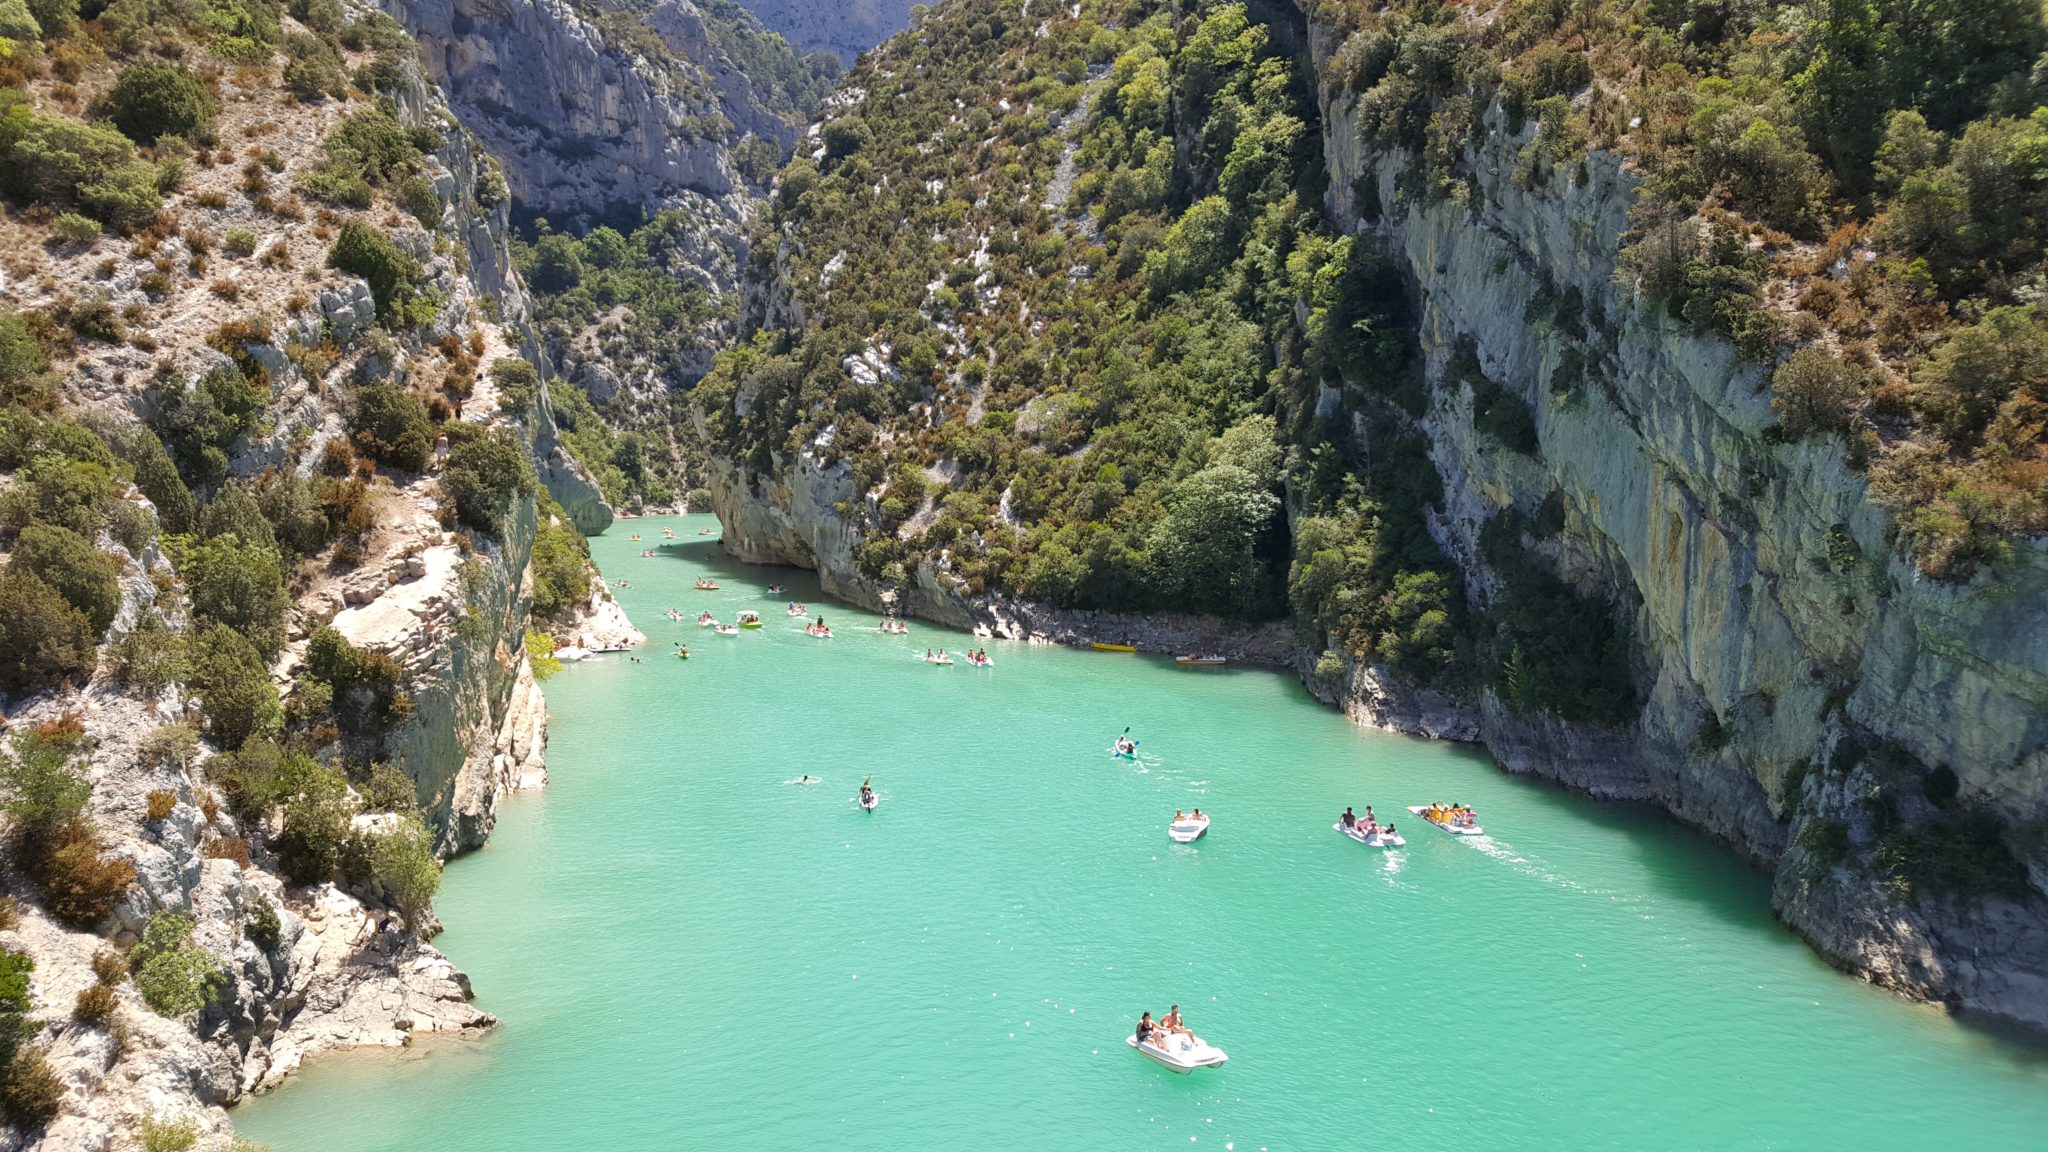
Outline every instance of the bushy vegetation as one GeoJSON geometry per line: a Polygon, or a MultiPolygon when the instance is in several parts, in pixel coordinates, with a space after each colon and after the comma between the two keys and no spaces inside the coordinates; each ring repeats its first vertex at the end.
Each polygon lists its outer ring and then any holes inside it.
{"type": "MultiPolygon", "coordinates": [[[[1398,401],[1420,386],[1397,282],[1364,243],[1334,236],[1322,218],[1310,79],[1238,5],[1209,4],[1178,26],[1164,9],[1090,6],[1039,25],[985,3],[939,9],[852,79],[865,97],[824,126],[824,161],[796,160],[784,171],[769,228],[796,236],[784,249],[807,326],[769,331],[724,357],[697,392],[715,435],[754,473],[788,469],[803,450],[849,467],[862,498],[842,509],[865,530],[858,560],[868,576],[894,581],[929,563],[970,592],[999,589],[1076,607],[1192,609],[1257,619],[1285,610],[1293,552],[1280,497],[1293,490],[1304,514],[1339,516],[1377,502],[1384,517],[1419,524],[1419,506],[1345,488],[1336,457],[1365,455],[1346,433],[1361,418],[1390,441],[1402,435],[1398,401]],[[1072,185],[1051,186],[1069,147],[1072,185]],[[1317,405],[1323,384],[1340,389],[1337,407],[1317,405]]],[[[1379,618],[1449,615],[1455,585],[1441,582],[1420,611],[1389,608],[1379,618]]],[[[1372,555],[1358,576],[1391,586],[1404,561],[1372,555]]],[[[1423,629],[1429,662],[1449,662],[1431,617],[1423,629]]],[[[1348,628],[1368,648],[1386,627],[1348,628]]],[[[1431,546],[1412,574],[1442,564],[1431,546]]]]}
{"type": "Polygon", "coordinates": [[[423,270],[420,263],[397,247],[381,230],[358,219],[345,223],[329,253],[328,266],[361,277],[371,289],[380,320],[399,328],[430,323],[437,313],[437,304],[419,289],[423,270]]]}
{"type": "Polygon", "coordinates": [[[29,988],[35,961],[25,953],[0,947],[0,1113],[10,1123],[30,1132],[39,1130],[58,1114],[66,1089],[48,1065],[41,1049],[30,1045],[40,1026],[28,1016],[34,1007],[29,988]]]}
{"type": "Polygon", "coordinates": [[[163,61],[142,62],[123,69],[105,98],[103,112],[120,131],[138,144],[151,145],[170,134],[195,142],[206,136],[218,111],[218,99],[200,78],[182,65],[163,61]]]}
{"type": "Polygon", "coordinates": [[[150,1008],[163,1016],[180,1016],[207,1007],[228,984],[228,976],[214,957],[192,939],[196,921],[190,914],[162,910],[153,916],[131,953],[134,985],[150,1008]]]}
{"type": "Polygon", "coordinates": [[[162,202],[159,167],[139,157],[132,141],[113,127],[40,114],[28,106],[12,89],[0,88],[0,191],[19,200],[75,209],[108,225],[124,229],[134,228],[156,213],[162,202]]]}
{"type": "Polygon", "coordinates": [[[494,538],[502,534],[504,517],[514,496],[532,494],[537,487],[525,445],[515,433],[502,427],[483,429],[470,425],[450,425],[451,449],[439,479],[441,487],[452,503],[456,518],[465,525],[494,538]]]}
{"type": "Polygon", "coordinates": [[[44,906],[54,917],[75,928],[92,930],[112,912],[116,900],[135,880],[134,870],[125,860],[104,856],[102,845],[86,814],[92,785],[80,767],[80,759],[88,750],[82,725],[75,717],[67,716],[15,734],[7,747],[0,749],[0,806],[13,820],[14,856],[42,892],[44,906]]]}

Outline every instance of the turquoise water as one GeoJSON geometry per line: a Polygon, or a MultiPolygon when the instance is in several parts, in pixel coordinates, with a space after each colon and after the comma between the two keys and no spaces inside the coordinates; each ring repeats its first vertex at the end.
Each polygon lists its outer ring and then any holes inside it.
{"type": "Polygon", "coordinates": [[[553,720],[548,791],[506,802],[489,848],[448,868],[440,943],[505,1024],[491,1037],[324,1058],[234,1116],[244,1133],[283,1152],[493,1149],[1337,1148],[2041,1148],[2048,1128],[2048,1052],[1983,1033],[1831,971],[1768,917],[1766,879],[1657,813],[1594,803],[1500,774],[1469,750],[1358,730],[1282,676],[1254,671],[1186,672],[1163,660],[989,642],[994,669],[927,667],[922,650],[967,640],[915,621],[907,638],[875,635],[873,617],[822,601],[809,575],[716,560],[698,518],[623,522],[592,545],[650,644],[643,664],[612,655],[569,669],[547,685],[553,720]],[[1344,804],[1391,813],[1435,798],[1474,805],[1490,836],[1466,843],[1404,818],[1405,851],[1366,850],[1330,829],[1344,804]],[[1173,1002],[1231,1062],[1179,1078],[1123,1046],[1135,1015],[1173,1002]],[[729,639],[660,616],[761,609],[767,627],[729,639]],[[835,627],[835,640],[810,640],[763,589],[779,579],[835,627]],[[1171,845],[1163,827],[1177,805],[1212,812],[1213,830],[1194,847],[1171,845]],[[1135,765],[1106,754],[1125,724],[1143,742],[1135,765]],[[870,773],[883,802],[869,815],[852,799],[870,773]],[[650,560],[666,522],[682,539],[650,560]],[[679,638],[696,654],[686,663],[665,655],[679,638]],[[724,590],[691,590],[708,571],[724,590]]]}

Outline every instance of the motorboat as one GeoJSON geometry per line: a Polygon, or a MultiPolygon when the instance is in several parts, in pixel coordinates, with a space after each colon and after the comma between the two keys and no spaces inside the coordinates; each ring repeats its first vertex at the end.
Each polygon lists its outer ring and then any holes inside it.
{"type": "Polygon", "coordinates": [[[1376,826],[1368,830],[1367,826],[1361,823],[1348,828],[1339,822],[1332,826],[1346,837],[1368,847],[1376,847],[1380,848],[1405,846],[1405,839],[1396,832],[1389,832],[1386,828],[1376,826]]]}
{"type": "Polygon", "coordinates": [[[752,611],[741,611],[736,618],[738,627],[746,629],[758,629],[763,626],[759,613],[752,611]]]}
{"type": "Polygon", "coordinates": [[[1184,667],[1206,668],[1221,667],[1227,663],[1227,658],[1220,655],[1182,655],[1175,658],[1177,664],[1184,667]]]}
{"type": "Polygon", "coordinates": [[[1210,826],[1210,819],[1207,815],[1198,813],[1180,818],[1170,823],[1168,828],[1169,838],[1176,843],[1191,843],[1203,836],[1210,826]]]}
{"type": "Polygon", "coordinates": [[[1220,1066],[1228,1060],[1226,1052],[1192,1035],[1175,1033],[1154,1033],[1155,1038],[1141,1042],[1135,1034],[1127,1037],[1127,1045],[1154,1062],[1178,1074],[1186,1075],[1198,1068],[1220,1066]]]}
{"type": "Polygon", "coordinates": [[[1409,806],[1407,810],[1432,825],[1455,836],[1477,836],[1485,834],[1483,828],[1475,823],[1440,822],[1430,819],[1426,814],[1429,809],[1425,806],[1409,806]]]}

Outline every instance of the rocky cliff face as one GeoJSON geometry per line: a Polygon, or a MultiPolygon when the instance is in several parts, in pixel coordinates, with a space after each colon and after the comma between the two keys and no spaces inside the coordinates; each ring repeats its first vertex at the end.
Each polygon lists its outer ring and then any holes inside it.
{"type": "Polygon", "coordinates": [[[785,147],[794,137],[788,124],[759,103],[748,80],[711,43],[700,12],[686,0],[665,0],[637,14],[616,10],[659,40],[664,59],[651,61],[614,26],[610,36],[585,17],[608,8],[577,9],[565,0],[388,0],[387,7],[420,40],[431,74],[445,89],[454,112],[504,164],[512,195],[524,206],[552,217],[597,217],[616,204],[649,209],[687,205],[725,215],[724,203],[740,184],[729,148],[750,134],[785,147]]]}
{"type": "MultiPolygon", "coordinates": [[[[1465,570],[1471,599],[1484,606],[1492,592],[1477,540],[1482,522],[1507,507],[1533,515],[1546,498],[1563,498],[1564,530],[1539,546],[1547,562],[1632,617],[1644,708],[1631,729],[1602,731],[1515,716],[1489,695],[1480,710],[1479,733],[1507,769],[1542,774],[1601,795],[1652,799],[1778,868],[1778,911],[1834,960],[1878,979],[1983,1011],[2048,1025],[2048,937],[2008,926],[2042,920],[2040,891],[1978,901],[1884,897],[1874,876],[1786,848],[1811,821],[1842,820],[1860,842],[1876,836],[1852,789],[1819,771],[1842,742],[1896,741],[1922,766],[1952,769],[1962,790],[2020,827],[2040,827],[2048,806],[2048,549],[2031,540],[2002,578],[1958,586],[1927,581],[1888,544],[1885,519],[1837,443],[1775,444],[1763,434],[1775,420],[1759,369],[1740,362],[1726,340],[1696,335],[1641,299],[1616,271],[1637,179],[1616,157],[1600,154],[1525,187],[1514,178],[1526,134],[1511,133],[1498,113],[1466,154],[1481,204],[1403,200],[1395,185],[1412,157],[1365,149],[1354,116],[1355,95],[1325,88],[1323,106],[1330,212],[1349,228],[1377,235],[1405,266],[1420,306],[1432,372],[1440,373],[1461,338],[1476,348],[1485,373],[1530,403],[1541,445],[1533,458],[1492,445],[1474,430],[1469,388],[1437,388],[1422,424],[1446,487],[1438,538],[1465,570]],[[1584,338],[1542,317],[1545,304],[1572,293],[1587,302],[1584,338]],[[1361,221],[1357,195],[1369,188],[1388,209],[1374,224],[1361,221]],[[1558,387],[1568,357],[1586,365],[1583,389],[1558,387]]],[[[1314,35],[1319,63],[1334,46],[1314,35]]]]}
{"type": "MultiPolygon", "coordinates": [[[[90,752],[91,818],[111,856],[130,862],[138,877],[100,933],[66,929],[16,886],[18,917],[0,941],[35,960],[31,998],[50,1066],[63,1084],[62,1113],[40,1134],[0,1129],[0,1147],[58,1149],[126,1147],[145,1117],[195,1124],[207,1139],[230,1132],[225,1106],[275,1085],[309,1054],[350,1045],[403,1045],[416,1033],[480,1031],[495,1021],[471,1005],[467,979],[427,943],[432,916],[403,917],[377,885],[287,884],[265,840],[279,829],[242,823],[222,807],[203,744],[193,762],[176,764],[145,748],[143,738],[168,722],[198,717],[197,704],[180,684],[146,700],[114,679],[107,660],[85,686],[15,702],[6,719],[17,731],[68,715],[81,721],[90,752]],[[195,942],[224,967],[229,983],[207,1008],[178,1019],[156,1015],[129,982],[117,987],[119,1030],[73,1020],[74,998],[93,983],[96,951],[130,944],[160,912],[190,913],[195,942]],[[277,942],[259,946],[247,925],[261,903],[276,910],[277,942]]],[[[327,444],[348,434],[345,408],[350,378],[435,386],[453,347],[484,363],[534,348],[525,294],[510,260],[508,208],[476,193],[488,161],[429,81],[410,73],[390,95],[402,123],[444,131],[444,144],[424,164],[443,215],[414,227],[392,212],[376,217],[420,267],[420,284],[439,304],[432,322],[395,334],[377,334],[373,295],[362,280],[325,271],[328,229],[284,228],[231,193],[236,175],[227,167],[195,175],[177,206],[190,226],[171,252],[199,253],[207,229],[255,229],[264,259],[237,270],[237,295],[198,282],[154,296],[139,285],[151,266],[139,256],[50,248],[32,284],[10,280],[6,306],[27,311],[92,278],[137,324],[132,343],[82,345],[63,371],[64,403],[111,428],[148,416],[148,387],[169,375],[188,381],[223,362],[225,347],[264,367],[263,421],[228,454],[232,474],[314,468],[327,444]]],[[[392,475],[372,483],[375,522],[355,563],[308,566],[287,619],[291,640],[272,672],[288,699],[300,684],[305,637],[322,624],[397,662],[413,711],[388,736],[385,752],[412,782],[441,855],[481,846],[502,794],[545,782],[546,707],[522,646],[531,606],[535,497],[511,497],[496,542],[447,530],[433,478],[392,475]]],[[[222,136],[262,138],[287,181],[320,161],[318,142],[354,109],[335,102],[280,102],[272,90],[229,83],[222,136]]],[[[109,641],[154,609],[175,630],[191,623],[170,562],[153,542],[136,555],[103,530],[96,545],[120,565],[123,601],[109,641]]],[[[557,445],[544,388],[521,426],[551,493],[589,531],[610,520],[594,486],[557,445]]],[[[486,378],[459,413],[475,424],[506,420],[486,378]]],[[[46,252],[15,218],[1,223],[7,252],[46,252]]]]}
{"type": "Polygon", "coordinates": [[[861,54],[909,25],[911,4],[908,0],[853,0],[852,4],[822,3],[817,0],[744,0],[745,7],[802,51],[832,51],[848,64],[861,54]]]}

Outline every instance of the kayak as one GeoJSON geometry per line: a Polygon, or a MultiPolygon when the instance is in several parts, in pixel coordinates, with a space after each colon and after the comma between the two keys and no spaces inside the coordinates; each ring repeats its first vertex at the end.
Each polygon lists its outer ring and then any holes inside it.
{"type": "Polygon", "coordinates": [[[1485,834],[1483,828],[1477,825],[1463,826],[1439,823],[1429,819],[1423,815],[1427,810],[1426,806],[1409,806],[1407,810],[1431,825],[1455,836],[1477,836],[1485,834]]]}
{"type": "Polygon", "coordinates": [[[1141,1043],[1135,1034],[1127,1037],[1127,1045],[1154,1062],[1178,1074],[1187,1075],[1197,1068],[1220,1066],[1228,1060],[1227,1054],[1219,1048],[1214,1047],[1196,1037],[1172,1034],[1157,1042],[1150,1040],[1141,1043]]]}
{"type": "Polygon", "coordinates": [[[1112,746],[1111,755],[1115,758],[1120,758],[1130,760],[1135,760],[1135,755],[1139,742],[1132,740],[1132,748],[1127,751],[1118,749],[1115,745],[1112,746]]]}
{"type": "Polygon", "coordinates": [[[1113,652],[1136,652],[1135,645],[1100,642],[1091,642],[1090,646],[1094,651],[1113,652]]]}
{"type": "Polygon", "coordinates": [[[1177,843],[1190,843],[1202,837],[1209,828],[1210,818],[1206,815],[1182,818],[1171,823],[1168,830],[1170,839],[1177,843]]]}
{"type": "Polygon", "coordinates": [[[857,797],[857,804],[865,810],[872,812],[878,805],[878,795],[871,792],[863,799],[857,797]]]}
{"type": "Polygon", "coordinates": [[[1348,838],[1368,847],[1397,847],[1405,845],[1405,839],[1397,833],[1388,835],[1383,828],[1367,834],[1360,825],[1347,829],[1339,822],[1332,827],[1348,838]]]}

